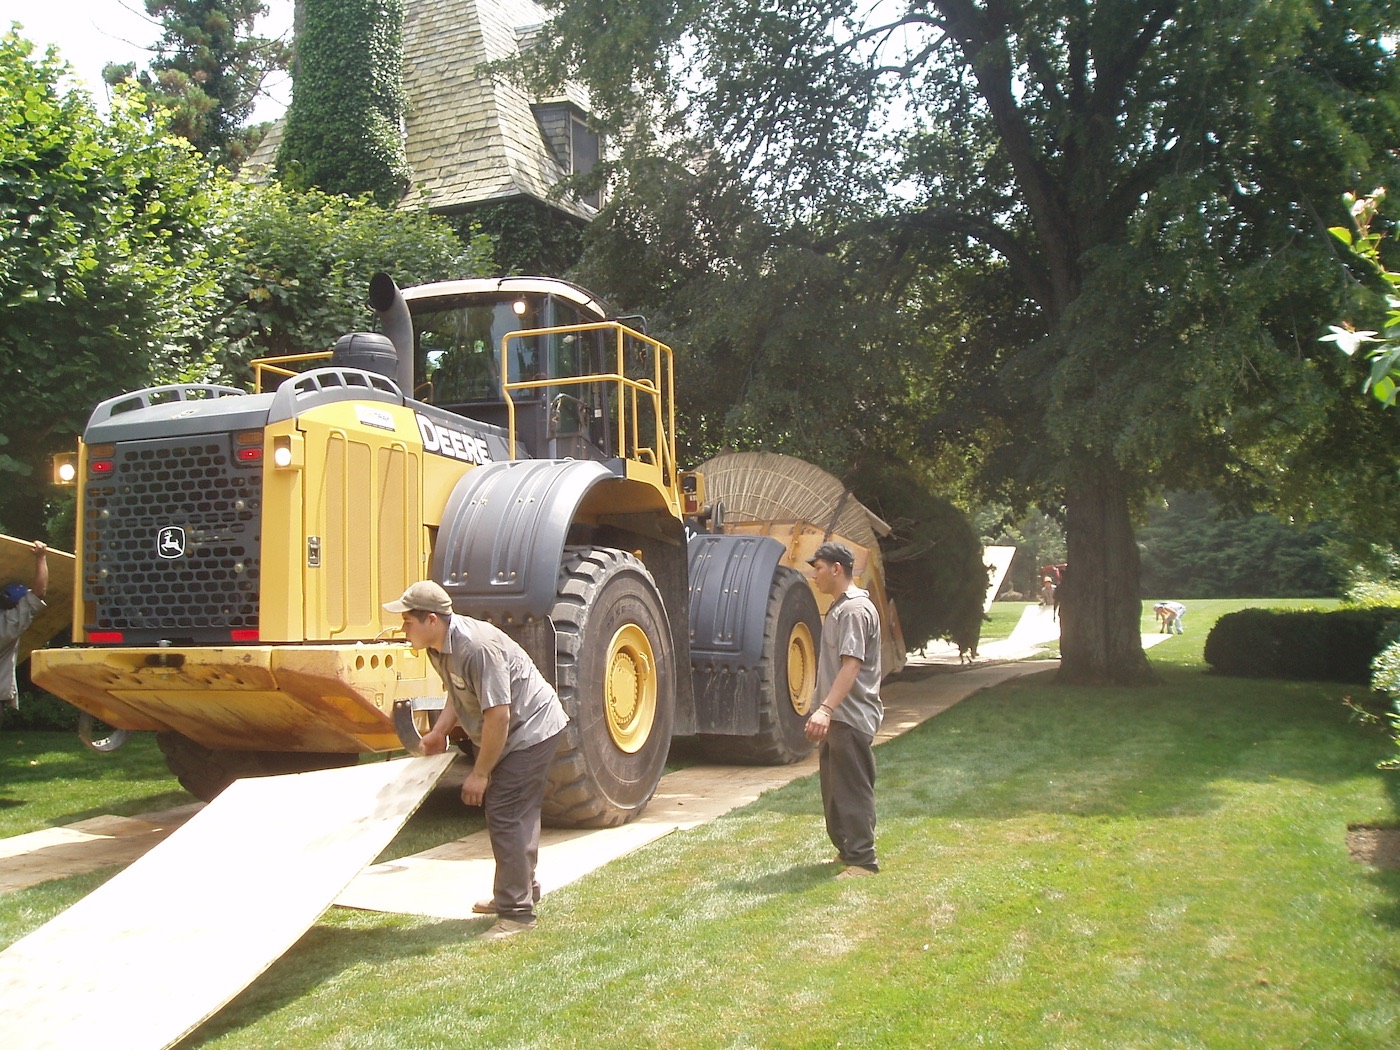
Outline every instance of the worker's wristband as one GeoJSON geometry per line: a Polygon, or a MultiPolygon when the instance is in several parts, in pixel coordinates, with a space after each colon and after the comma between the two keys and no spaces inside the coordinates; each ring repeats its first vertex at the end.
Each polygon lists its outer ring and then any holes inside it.
{"type": "Polygon", "coordinates": [[[834,713],[834,709],[825,704],[821,704],[819,709],[827,712],[829,716],[834,713]]]}

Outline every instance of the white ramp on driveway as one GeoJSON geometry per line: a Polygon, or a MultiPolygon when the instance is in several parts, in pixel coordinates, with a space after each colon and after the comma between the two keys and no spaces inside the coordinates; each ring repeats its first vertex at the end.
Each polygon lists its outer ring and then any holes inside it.
{"type": "Polygon", "coordinates": [[[354,877],[382,851],[451,763],[451,756],[441,755],[237,782],[169,838],[84,899],[0,954],[0,1048],[19,1050],[164,1050],[220,1009],[296,942],[354,877]]]}

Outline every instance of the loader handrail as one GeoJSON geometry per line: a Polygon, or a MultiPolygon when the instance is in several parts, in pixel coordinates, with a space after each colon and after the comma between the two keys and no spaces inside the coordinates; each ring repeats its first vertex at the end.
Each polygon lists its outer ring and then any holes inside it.
{"type": "Polygon", "coordinates": [[[321,351],[277,356],[255,359],[250,363],[254,373],[254,393],[264,392],[264,373],[269,373],[281,380],[300,374],[298,370],[288,369],[285,365],[331,359],[332,351],[321,351]]]}
{"type": "Polygon", "coordinates": [[[507,410],[510,456],[514,459],[517,440],[515,392],[562,386],[610,384],[616,386],[617,425],[617,451],[621,457],[659,472],[659,484],[674,512],[679,516],[680,501],[679,480],[676,464],[673,354],[669,346],[614,320],[573,325],[506,332],[501,341],[501,387],[507,410]],[[514,340],[557,334],[582,333],[597,331],[615,333],[616,363],[614,372],[513,381],[508,380],[509,343],[514,340]],[[637,379],[627,376],[625,355],[629,339],[652,349],[651,377],[637,379]],[[642,435],[642,405],[649,406],[655,425],[655,435],[642,435]],[[644,438],[652,438],[651,444],[643,444],[644,438]]]}

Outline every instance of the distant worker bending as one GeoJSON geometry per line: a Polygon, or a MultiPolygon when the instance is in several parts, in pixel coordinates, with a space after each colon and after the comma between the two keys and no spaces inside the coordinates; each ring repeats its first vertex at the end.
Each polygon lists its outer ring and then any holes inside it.
{"type": "Polygon", "coordinates": [[[854,554],[842,543],[824,543],[809,561],[814,568],[813,584],[822,593],[835,598],[824,619],[814,699],[818,704],[806,723],[807,739],[819,744],[819,772],[826,829],[844,867],[836,878],[852,878],[879,872],[875,848],[876,805],[875,794],[876,764],[872,745],[882,720],[879,616],[867,593],[853,584],[854,554]]]}
{"type": "Polygon", "coordinates": [[[1159,624],[1159,633],[1178,634],[1184,633],[1184,615],[1187,607],[1178,602],[1157,602],[1153,608],[1159,624]]]}

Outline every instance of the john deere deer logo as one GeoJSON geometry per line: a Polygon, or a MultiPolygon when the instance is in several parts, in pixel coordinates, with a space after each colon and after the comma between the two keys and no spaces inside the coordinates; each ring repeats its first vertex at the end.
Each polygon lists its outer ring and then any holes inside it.
{"type": "Polygon", "coordinates": [[[157,549],[159,556],[165,559],[175,559],[183,556],[186,548],[186,538],[183,528],[175,526],[168,526],[161,529],[158,534],[157,549]]]}

